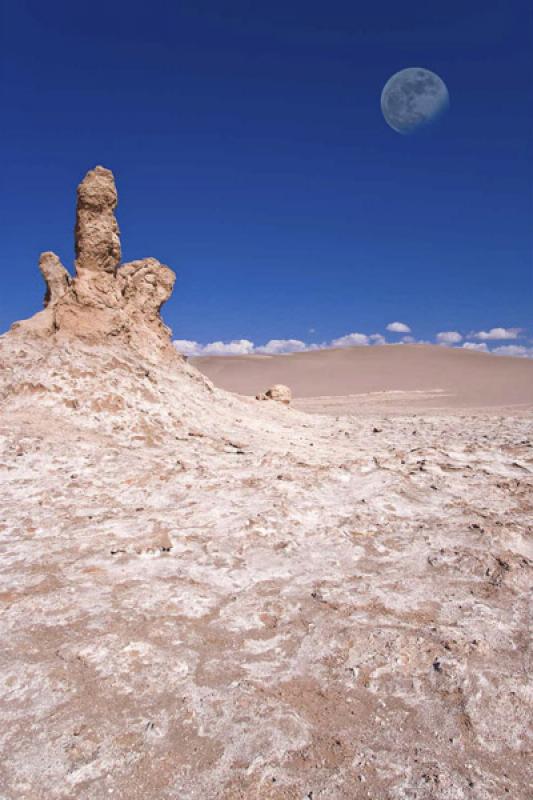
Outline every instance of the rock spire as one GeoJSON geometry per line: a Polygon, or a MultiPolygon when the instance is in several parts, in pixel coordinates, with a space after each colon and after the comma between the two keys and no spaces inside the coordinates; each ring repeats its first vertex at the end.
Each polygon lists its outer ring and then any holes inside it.
{"type": "Polygon", "coordinates": [[[160,309],[171,295],[175,280],[174,272],[152,257],[121,264],[121,250],[118,224],[115,215],[117,196],[113,172],[101,166],[97,166],[88,172],[78,187],[75,232],[75,274],[73,278],[55,254],[49,251],[41,254],[39,266],[46,284],[45,310],[19,325],[40,335],[77,336],[92,341],[111,336],[121,338],[143,351],[155,348],[171,350],[170,331],[161,320],[160,309]]]}
{"type": "Polygon", "coordinates": [[[75,234],[76,271],[79,276],[86,272],[103,272],[115,274],[120,263],[121,257],[120,234],[115,214],[115,210],[118,200],[113,173],[102,166],[97,166],[87,174],[78,187],[75,234]]]}

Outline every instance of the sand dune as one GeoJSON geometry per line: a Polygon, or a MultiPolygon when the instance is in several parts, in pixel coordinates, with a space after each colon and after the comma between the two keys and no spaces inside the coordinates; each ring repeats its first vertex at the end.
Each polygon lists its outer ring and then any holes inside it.
{"type": "Polygon", "coordinates": [[[389,346],[332,349],[286,355],[266,356],[211,357],[190,359],[193,363],[219,387],[242,394],[254,395],[274,383],[283,383],[291,387],[297,406],[308,410],[341,411],[380,407],[386,410],[413,408],[476,408],[530,404],[533,400],[533,361],[518,358],[494,356],[483,353],[425,345],[389,346]]]}

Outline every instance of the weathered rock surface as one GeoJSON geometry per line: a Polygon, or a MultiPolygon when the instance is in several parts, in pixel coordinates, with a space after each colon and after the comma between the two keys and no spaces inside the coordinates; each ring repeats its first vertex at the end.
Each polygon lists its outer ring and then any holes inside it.
{"type": "Polygon", "coordinates": [[[255,399],[262,400],[273,400],[286,405],[290,405],[292,398],[292,392],[288,386],[281,384],[276,384],[264,392],[257,395],[255,399]]]}
{"type": "Polygon", "coordinates": [[[115,273],[120,263],[121,250],[118,224],[115,217],[115,210],[118,200],[113,173],[104,167],[97,166],[87,174],[78,187],[77,194],[76,224],[75,231],[76,271],[80,277],[85,271],[115,273]]]}
{"type": "Polygon", "coordinates": [[[70,275],[61,262],[57,255],[52,252],[43,252],[40,257],[39,263],[39,267],[46,284],[46,289],[44,301],[45,308],[51,303],[55,304],[67,291],[70,285],[71,281],[70,275]]]}
{"type": "Polygon", "coordinates": [[[118,225],[115,216],[117,194],[113,175],[110,170],[98,166],[88,173],[78,187],[75,231],[76,275],[72,278],[53,252],[42,253],[39,265],[46,284],[45,311],[17,326],[30,332],[61,337],[75,336],[96,342],[111,337],[117,337],[147,354],[151,351],[165,351],[170,358],[179,358],[170,344],[170,332],[161,320],[160,310],[171,294],[175,280],[174,272],[152,257],[120,265],[121,251],[118,225]]]}

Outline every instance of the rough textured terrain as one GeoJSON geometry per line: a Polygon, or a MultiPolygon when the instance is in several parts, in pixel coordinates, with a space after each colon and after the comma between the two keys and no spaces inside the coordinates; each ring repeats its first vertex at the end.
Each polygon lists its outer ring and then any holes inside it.
{"type": "MultiPolygon", "coordinates": [[[[25,323],[0,339],[0,544],[1,550],[0,797],[10,800],[185,798],[192,800],[340,800],[524,799],[531,795],[528,728],[532,702],[528,663],[533,456],[530,412],[388,416],[312,416],[277,403],[242,399],[217,389],[167,347],[157,311],[128,315],[121,300],[114,308],[124,333],[110,334],[106,312],[97,336],[77,336],[73,330],[25,323]],[[145,330],[141,343],[133,332],[134,315],[145,330]],[[153,335],[160,344],[151,351],[142,345],[153,335]]],[[[61,298],[74,281],[57,271],[50,293],[61,298]]],[[[122,281],[119,266],[111,280],[122,281]]]]}

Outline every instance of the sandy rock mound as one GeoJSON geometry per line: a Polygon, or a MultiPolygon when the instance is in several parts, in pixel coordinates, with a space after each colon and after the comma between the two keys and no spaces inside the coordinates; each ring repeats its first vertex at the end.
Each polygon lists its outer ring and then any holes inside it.
{"type": "Polygon", "coordinates": [[[75,276],[71,275],[54,252],[43,252],[38,263],[46,285],[44,309],[29,319],[14,324],[10,332],[0,338],[0,414],[15,416],[19,425],[34,424],[84,435],[89,431],[112,434],[127,443],[154,444],[186,434],[189,425],[201,433],[200,445],[215,441],[217,447],[227,447],[225,437],[255,431],[257,418],[276,420],[286,416],[276,404],[266,404],[259,413],[241,415],[247,410],[238,399],[216,388],[180,355],[171,342],[170,331],[161,320],[160,309],[172,293],[176,274],[153,257],[122,264],[119,230],[115,215],[117,195],[112,171],[99,166],[88,172],[78,187],[75,234],[75,276]]]}

